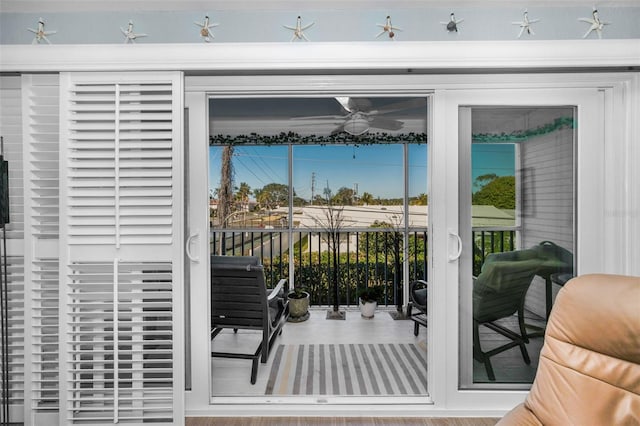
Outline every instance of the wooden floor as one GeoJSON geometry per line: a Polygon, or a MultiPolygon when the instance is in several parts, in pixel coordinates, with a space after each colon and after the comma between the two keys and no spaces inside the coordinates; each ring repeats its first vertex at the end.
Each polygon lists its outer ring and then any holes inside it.
{"type": "Polygon", "coordinates": [[[362,417],[358,418],[352,417],[239,417],[233,418],[229,417],[219,418],[192,417],[186,419],[186,426],[325,426],[439,426],[494,426],[499,419],[493,418],[416,418],[362,417]]]}

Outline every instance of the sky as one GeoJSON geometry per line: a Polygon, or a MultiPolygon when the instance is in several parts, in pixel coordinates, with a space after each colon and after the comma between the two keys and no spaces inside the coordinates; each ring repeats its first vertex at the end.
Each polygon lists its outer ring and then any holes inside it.
{"type": "MultiPolygon", "coordinates": [[[[342,187],[357,189],[358,196],[367,191],[376,198],[401,198],[403,194],[403,147],[399,144],[357,145],[302,145],[293,147],[293,184],[296,195],[308,200],[312,197],[312,180],[314,184],[313,195],[322,195],[327,184],[334,194],[342,187]]],[[[234,185],[239,186],[241,182],[246,182],[253,190],[274,182],[288,184],[288,147],[284,145],[273,145],[269,146],[236,146],[233,155],[234,185]]],[[[474,144],[472,151],[472,180],[483,174],[494,173],[499,176],[514,175],[514,144],[474,144]]],[[[427,192],[428,166],[427,144],[410,144],[408,157],[409,173],[409,198],[427,192]]],[[[209,186],[213,189],[219,185],[220,177],[220,161],[222,146],[210,147],[210,165],[209,186]]]]}

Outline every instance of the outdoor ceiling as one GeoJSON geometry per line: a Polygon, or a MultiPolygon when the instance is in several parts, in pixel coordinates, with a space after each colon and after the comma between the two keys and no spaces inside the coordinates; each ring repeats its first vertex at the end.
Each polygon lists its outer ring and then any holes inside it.
{"type": "MultiPolygon", "coordinates": [[[[347,120],[348,114],[334,97],[322,98],[252,98],[230,99],[211,99],[209,107],[210,121],[210,135],[237,135],[255,133],[262,135],[273,135],[285,132],[292,132],[302,135],[328,135],[347,120]]],[[[381,129],[372,127],[369,131],[394,134],[403,133],[425,133],[427,118],[426,98],[394,97],[370,97],[356,96],[355,98],[371,103],[369,118],[374,119],[381,117],[386,120],[402,121],[402,128],[398,130],[381,129]],[[386,106],[418,99],[424,99],[424,106],[386,112],[379,114],[375,112],[386,106]]]]}
{"type": "MultiPolygon", "coordinates": [[[[315,98],[261,98],[211,99],[209,111],[210,117],[210,135],[234,136],[254,133],[267,136],[290,132],[302,135],[329,135],[343,120],[338,118],[346,115],[339,102],[333,97],[315,98]],[[325,119],[321,117],[333,117],[325,119]]],[[[572,107],[493,107],[474,106],[472,117],[472,128],[474,133],[492,133],[496,134],[518,132],[552,123],[555,119],[574,116],[572,107]]],[[[384,118],[402,121],[403,125],[400,130],[388,130],[371,128],[369,132],[379,132],[393,134],[426,133],[427,111],[426,102],[424,108],[413,108],[395,111],[383,114],[384,118]]],[[[372,110],[416,98],[398,97],[366,97],[371,102],[372,110]]]]}
{"type": "Polygon", "coordinates": [[[472,133],[495,133],[493,134],[520,132],[544,125],[553,123],[555,119],[573,116],[573,107],[549,107],[548,106],[531,108],[527,107],[474,107],[472,114],[472,133]]]}

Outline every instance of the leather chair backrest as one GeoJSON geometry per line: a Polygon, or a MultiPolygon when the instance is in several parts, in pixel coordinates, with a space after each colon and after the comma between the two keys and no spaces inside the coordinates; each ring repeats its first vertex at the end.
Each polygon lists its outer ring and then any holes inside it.
{"type": "Polygon", "coordinates": [[[615,275],[593,274],[571,279],[559,292],[547,326],[537,374],[525,403],[506,415],[498,424],[591,425],[640,425],[640,278],[615,275]]]}

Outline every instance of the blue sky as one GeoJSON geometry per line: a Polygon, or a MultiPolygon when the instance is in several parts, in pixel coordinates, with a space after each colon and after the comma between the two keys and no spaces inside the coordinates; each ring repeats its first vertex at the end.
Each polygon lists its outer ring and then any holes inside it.
{"type": "MultiPolygon", "coordinates": [[[[312,179],[315,179],[315,194],[322,194],[323,189],[328,185],[334,193],[341,187],[356,188],[359,195],[369,191],[374,197],[387,198],[399,198],[403,196],[403,148],[400,144],[358,146],[348,145],[305,145],[293,147],[293,182],[296,195],[306,199],[311,199],[312,179]]],[[[288,158],[288,147],[280,145],[270,146],[235,146],[233,161],[235,174],[234,185],[238,186],[242,182],[246,182],[253,190],[274,182],[287,184],[288,178],[287,162],[288,158]]],[[[514,175],[514,144],[474,144],[472,155],[472,179],[491,172],[501,176],[514,175]]],[[[427,144],[422,144],[409,145],[409,196],[416,196],[427,191],[427,144]]],[[[220,157],[223,147],[210,147],[209,188],[217,188],[220,180],[220,157]]]]}

